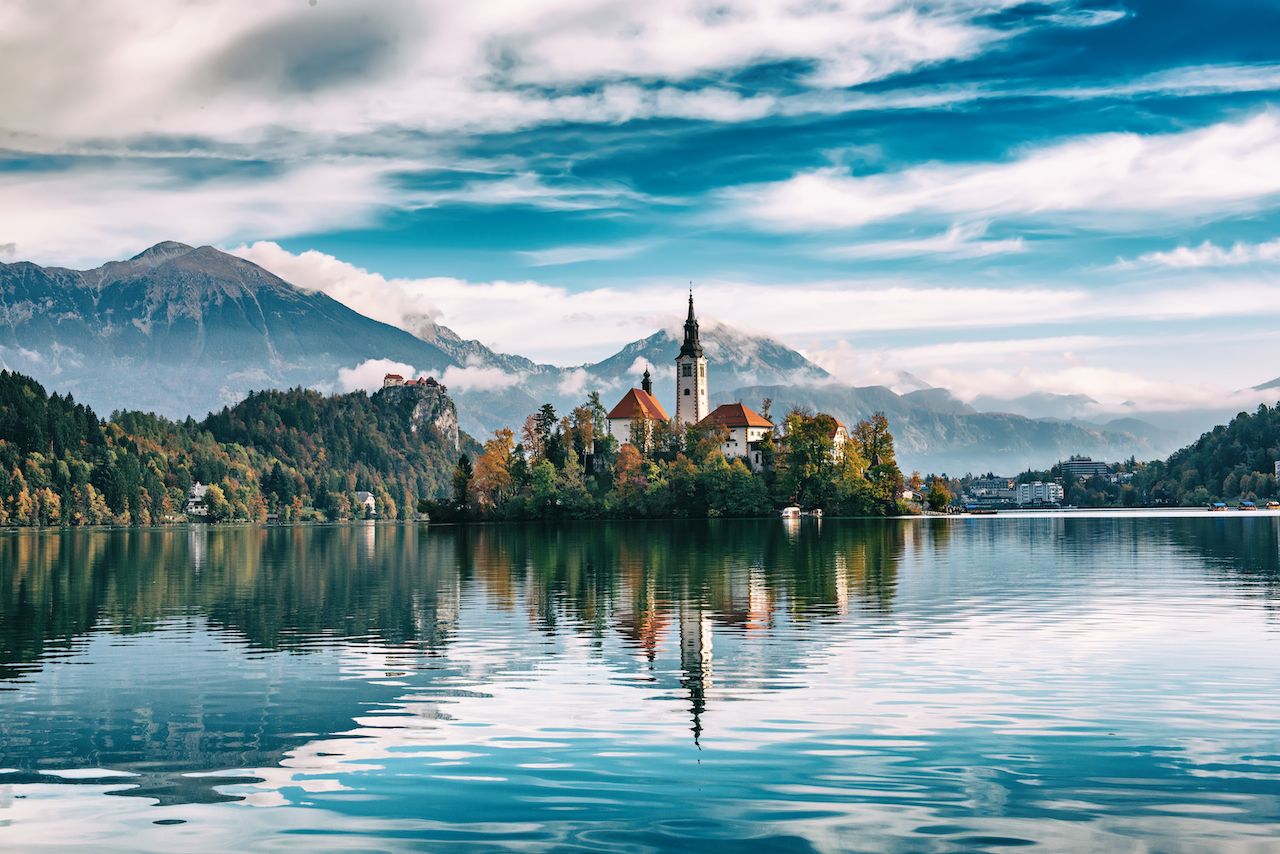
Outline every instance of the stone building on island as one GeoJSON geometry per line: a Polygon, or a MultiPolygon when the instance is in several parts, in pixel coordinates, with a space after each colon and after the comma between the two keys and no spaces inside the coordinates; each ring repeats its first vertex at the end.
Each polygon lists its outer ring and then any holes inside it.
{"type": "Polygon", "coordinates": [[[709,407],[708,362],[699,339],[699,326],[694,309],[693,296],[690,292],[682,344],[675,361],[676,378],[676,402],[673,420],[652,393],[652,382],[649,370],[645,371],[640,388],[631,388],[606,416],[608,433],[620,443],[631,441],[633,425],[643,424],[646,431],[651,431],[656,423],[673,421],[676,426],[697,425],[723,427],[728,433],[720,448],[727,459],[741,458],[755,471],[762,466],[761,442],[773,432],[773,422],[739,402],[721,405],[712,412],[709,407]]]}

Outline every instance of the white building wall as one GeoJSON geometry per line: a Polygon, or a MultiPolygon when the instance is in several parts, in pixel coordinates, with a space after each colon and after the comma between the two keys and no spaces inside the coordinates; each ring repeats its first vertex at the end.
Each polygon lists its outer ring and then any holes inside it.
{"type": "Polygon", "coordinates": [[[1065,493],[1062,486],[1056,483],[1033,482],[1020,484],[1018,488],[1018,504],[1037,504],[1058,503],[1062,501],[1065,493]]]}

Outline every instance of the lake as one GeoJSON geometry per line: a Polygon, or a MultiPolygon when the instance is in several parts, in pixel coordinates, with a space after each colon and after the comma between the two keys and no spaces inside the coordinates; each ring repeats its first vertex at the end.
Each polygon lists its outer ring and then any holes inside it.
{"type": "Polygon", "coordinates": [[[394,525],[0,533],[0,848],[190,851],[302,850],[749,851],[975,851],[1038,845],[1044,850],[1263,850],[1280,837],[1280,520],[1267,515],[1099,516],[1086,517],[761,521],[455,527],[394,525]]]}

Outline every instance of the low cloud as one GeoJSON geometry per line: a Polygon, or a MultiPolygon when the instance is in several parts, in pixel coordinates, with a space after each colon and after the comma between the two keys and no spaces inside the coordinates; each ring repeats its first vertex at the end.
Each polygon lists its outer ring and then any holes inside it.
{"type": "Polygon", "coordinates": [[[585,390],[590,377],[587,371],[579,368],[571,370],[565,373],[557,388],[558,392],[563,395],[570,396],[581,395],[585,390]]]}
{"type": "Polygon", "coordinates": [[[507,372],[500,368],[469,362],[466,366],[448,366],[439,380],[452,390],[465,391],[494,391],[512,387],[523,379],[523,374],[507,372]]]}
{"type": "MultiPolygon", "coordinates": [[[[1095,291],[1084,287],[1027,284],[1016,287],[970,286],[944,287],[901,279],[841,279],[775,284],[714,280],[699,285],[696,295],[699,315],[708,330],[721,321],[739,330],[762,330],[783,341],[897,330],[991,329],[1044,324],[1062,325],[1097,321],[1230,318],[1280,315],[1280,278],[1239,276],[1185,281],[1173,279],[1124,289],[1095,291]]],[[[577,364],[612,354],[623,343],[645,337],[657,328],[678,329],[687,292],[664,283],[639,283],[624,291],[610,287],[576,291],[535,281],[475,283],[453,278],[389,279],[316,251],[293,254],[274,243],[262,242],[230,250],[305,289],[324,292],[362,313],[403,328],[430,316],[465,337],[478,336],[493,348],[560,364],[577,364]]]]}

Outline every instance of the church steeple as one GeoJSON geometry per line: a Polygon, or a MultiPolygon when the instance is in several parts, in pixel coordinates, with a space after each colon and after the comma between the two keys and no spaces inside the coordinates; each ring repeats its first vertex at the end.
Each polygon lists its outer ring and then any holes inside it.
{"type": "Polygon", "coordinates": [[[695,315],[692,291],[690,290],[688,300],[688,314],[684,326],[684,337],[679,356],[688,356],[697,358],[702,357],[703,353],[699,338],[699,326],[695,315]]]}
{"type": "Polygon", "coordinates": [[[676,390],[677,396],[675,422],[680,425],[698,424],[708,413],[707,363],[699,338],[699,326],[694,310],[692,291],[690,290],[688,305],[688,314],[684,326],[684,339],[676,361],[676,390]]]}
{"type": "Polygon", "coordinates": [[[650,373],[647,368],[644,372],[641,385],[641,389],[648,394],[652,394],[652,382],[650,373]]]}

